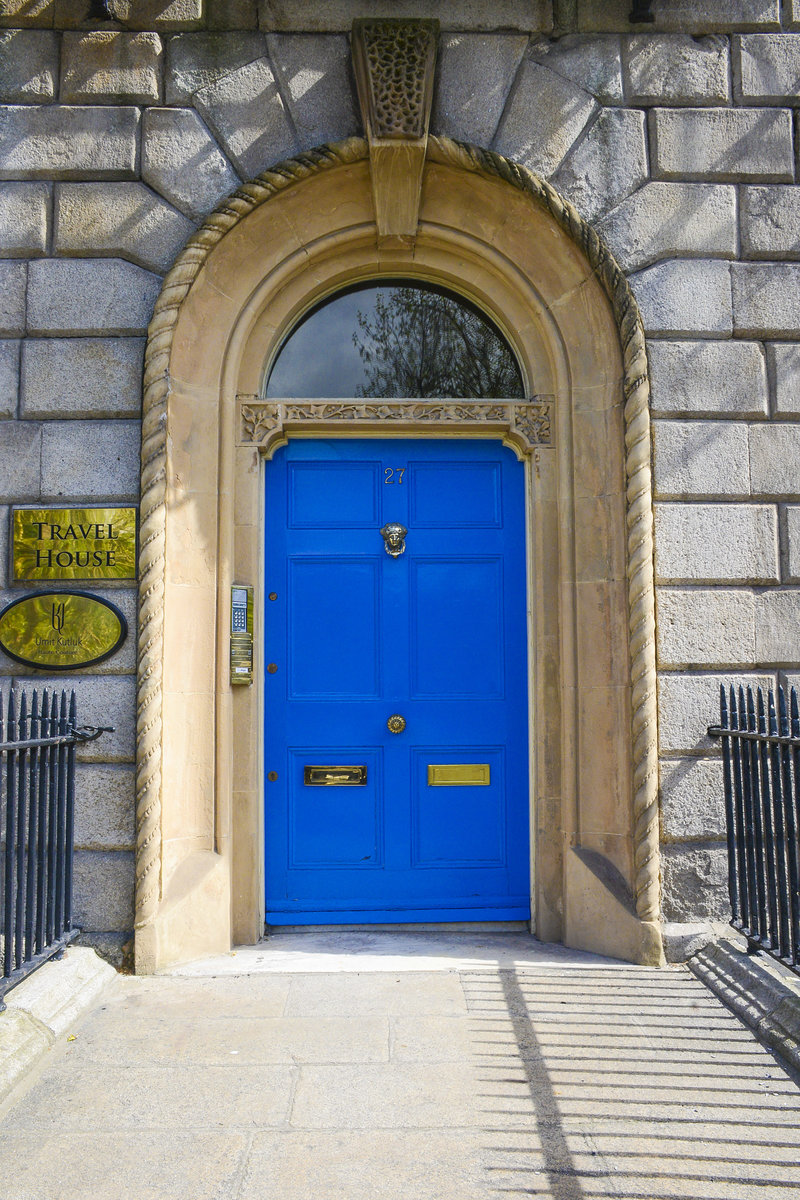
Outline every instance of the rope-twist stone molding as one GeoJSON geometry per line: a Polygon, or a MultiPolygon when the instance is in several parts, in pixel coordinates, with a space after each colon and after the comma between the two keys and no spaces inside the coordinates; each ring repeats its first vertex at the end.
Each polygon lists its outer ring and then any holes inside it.
{"type": "Polygon", "coordinates": [[[182,303],[212,249],[245,216],[280,191],[320,171],[361,160],[367,156],[367,143],[356,137],[333,147],[326,146],[278,165],[237,190],[212,213],[190,239],[165,278],[150,325],[145,361],[143,404],[140,530],[140,590],[138,662],[136,814],[135,925],[140,928],[154,920],[161,894],[162,669],[164,614],[167,408],[169,392],[169,362],[173,335],[182,303]]]}
{"type": "MultiPolygon", "coordinates": [[[[161,894],[161,811],[163,610],[165,565],[167,408],[169,393],[169,359],[180,307],[210,252],[239,221],[276,194],[316,173],[367,158],[367,141],[354,138],[288,159],[237,190],[210,215],[188,243],[165,278],[150,325],[144,376],[140,537],[140,601],[138,654],[136,924],[140,928],[154,920],[161,894]]],[[[634,774],[634,836],[636,909],[641,920],[657,920],[659,903],[657,803],[657,748],[655,682],[653,546],[650,464],[649,391],[644,335],[634,298],[622,272],[595,232],[552,187],[525,169],[496,154],[442,138],[430,138],[428,158],[503,180],[532,197],[582,248],[611,302],[620,333],[624,366],[629,604],[634,774]]]]}
{"type": "Polygon", "coordinates": [[[635,897],[637,915],[643,920],[656,921],[659,917],[658,771],[652,499],[650,452],[649,381],[643,325],[630,285],[612,255],[591,226],[547,182],[500,155],[446,139],[430,137],[427,158],[505,180],[532,197],[583,250],[592,269],[610,300],[619,331],[623,358],[623,371],[627,496],[627,562],[632,710],[635,897]]]}

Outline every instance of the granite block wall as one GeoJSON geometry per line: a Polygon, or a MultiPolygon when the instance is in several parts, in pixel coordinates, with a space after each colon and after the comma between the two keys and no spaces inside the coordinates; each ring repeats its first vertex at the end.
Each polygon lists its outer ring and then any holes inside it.
{"type": "MultiPolygon", "coordinates": [[[[201,218],[241,182],[295,151],[360,132],[346,33],[357,15],[438,16],[442,24],[432,131],[491,147],[546,176],[596,227],[630,277],[648,333],[653,392],[664,916],[670,920],[725,916],[719,754],[704,732],[716,715],[718,683],[797,681],[800,675],[800,183],[797,170],[800,87],[800,3],[796,0],[654,0],[654,25],[630,26],[630,0],[455,0],[449,5],[342,0],[316,5],[291,0],[107,0],[105,20],[87,0],[0,0],[0,600],[11,599],[6,550],[10,504],[126,503],[137,500],[141,363],[147,326],[163,275],[201,218]]],[[[53,682],[0,658],[4,679],[76,685],[84,721],[116,724],[117,732],[82,751],[77,880],[79,918],[110,946],[121,946],[132,924],[134,637],[96,670],[53,682]]],[[[135,621],[135,592],[125,584],[102,589],[135,621]]]]}

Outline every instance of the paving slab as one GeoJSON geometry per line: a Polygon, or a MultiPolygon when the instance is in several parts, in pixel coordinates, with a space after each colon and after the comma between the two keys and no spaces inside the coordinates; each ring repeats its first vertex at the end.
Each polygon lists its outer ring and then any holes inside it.
{"type": "Polygon", "coordinates": [[[70,1063],[68,1044],[60,1061],[52,1061],[34,1086],[4,1118],[4,1132],[50,1128],[57,1112],[59,1127],[65,1131],[121,1131],[141,1128],[154,1130],[173,1129],[202,1130],[225,1128],[253,1129],[283,1125],[288,1114],[292,1092],[292,1070],[282,1066],[255,1067],[245,1062],[241,1067],[189,1066],[182,1055],[167,1068],[155,1065],[124,1067],[93,1064],[84,1075],[92,1084],[84,1089],[76,1088],[77,1074],[70,1063]]]}
{"type": "Polygon", "coordinates": [[[355,1022],[350,1017],[274,1018],[221,1015],[209,1018],[208,1014],[186,1013],[176,1021],[174,1013],[141,1016],[122,1043],[116,1035],[119,1017],[116,1011],[105,1010],[79,1039],[69,1046],[67,1056],[72,1069],[93,1063],[135,1066],[143,1060],[159,1065],[171,1065],[185,1056],[197,1064],[232,1066],[234,1057],[249,1065],[314,1063],[389,1062],[390,1023],[386,1017],[365,1017],[355,1022]]]}
{"type": "Polygon", "coordinates": [[[320,1016],[337,1013],[357,1017],[378,1012],[415,1014],[436,1013],[441,1014],[466,1013],[466,1006],[457,973],[426,975],[414,973],[399,976],[373,975],[298,976],[292,979],[286,1010],[286,1016],[320,1016]]]}
{"type": "Polygon", "coordinates": [[[472,1098],[475,1082],[474,1068],[470,1062],[439,1063],[432,1072],[427,1064],[395,1062],[387,1065],[367,1064],[337,1066],[313,1064],[302,1072],[294,1099],[293,1122],[300,1127],[322,1129],[470,1127],[480,1122],[472,1098]]]}
{"type": "Polygon", "coordinates": [[[206,1019],[213,1019],[225,1012],[234,1011],[238,1017],[255,1016],[263,1018],[281,1016],[285,1009],[291,984],[290,977],[254,977],[245,975],[238,977],[213,978],[184,980],[151,976],[128,979],[123,993],[109,999],[109,1005],[116,1004],[134,1014],[137,1019],[146,1014],[163,1013],[178,1021],[196,1015],[206,1019]]]}
{"type": "Polygon", "coordinates": [[[18,1200],[99,1200],[100,1196],[115,1200],[216,1200],[237,1195],[241,1166],[248,1139],[247,1135],[215,1132],[190,1133],[141,1129],[127,1132],[78,1132],[60,1133],[47,1130],[14,1133],[0,1139],[0,1154],[7,1163],[11,1143],[14,1149],[13,1182],[4,1194],[18,1200]]]}
{"type": "MultiPolygon", "coordinates": [[[[433,1064],[462,1061],[468,1059],[473,1048],[474,1035],[469,1023],[458,1016],[399,1015],[391,1017],[389,1023],[390,1040],[389,1044],[392,1061],[400,1063],[419,1063],[433,1064]]],[[[516,1043],[509,1037],[506,1052],[512,1061],[516,1043]]]]}
{"type": "Polygon", "coordinates": [[[255,1137],[239,1200],[262,1200],[265,1195],[281,1196],[281,1200],[334,1200],[373,1200],[377,1197],[396,1196],[416,1200],[483,1200],[487,1195],[482,1143],[472,1131],[453,1130],[389,1131],[384,1128],[360,1130],[356,1138],[344,1132],[266,1133],[255,1137]],[[265,1192],[265,1185],[275,1191],[265,1192]]]}
{"type": "Polygon", "coordinates": [[[487,1200],[501,1193],[571,1200],[619,1197],[644,1200],[784,1200],[800,1191],[800,1087],[772,1053],[687,967],[641,968],[542,945],[522,934],[359,934],[280,934],[261,945],[153,978],[118,977],[0,1108],[0,1167],[2,1200],[368,1200],[487,1200]]]}

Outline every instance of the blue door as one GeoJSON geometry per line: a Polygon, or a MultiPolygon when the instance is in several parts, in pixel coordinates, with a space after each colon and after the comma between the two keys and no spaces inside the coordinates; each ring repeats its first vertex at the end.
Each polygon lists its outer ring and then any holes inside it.
{"type": "Polygon", "coordinates": [[[523,465],[497,441],[295,440],[278,451],[266,470],[265,758],[267,923],[275,924],[496,920],[529,918],[527,698],[523,465]],[[384,527],[392,522],[407,529],[402,554],[384,527]]]}

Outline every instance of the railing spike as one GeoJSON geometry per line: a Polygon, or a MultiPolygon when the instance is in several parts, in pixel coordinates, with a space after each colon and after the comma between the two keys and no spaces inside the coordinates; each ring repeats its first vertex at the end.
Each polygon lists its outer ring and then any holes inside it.
{"type": "Polygon", "coordinates": [[[778,691],[779,731],[782,736],[789,736],[789,726],[785,690],[783,686],[779,684],[778,691]]]}
{"type": "Polygon", "coordinates": [[[748,685],[747,690],[747,707],[748,729],[754,732],[756,731],[755,704],[752,687],[748,685]]]}

